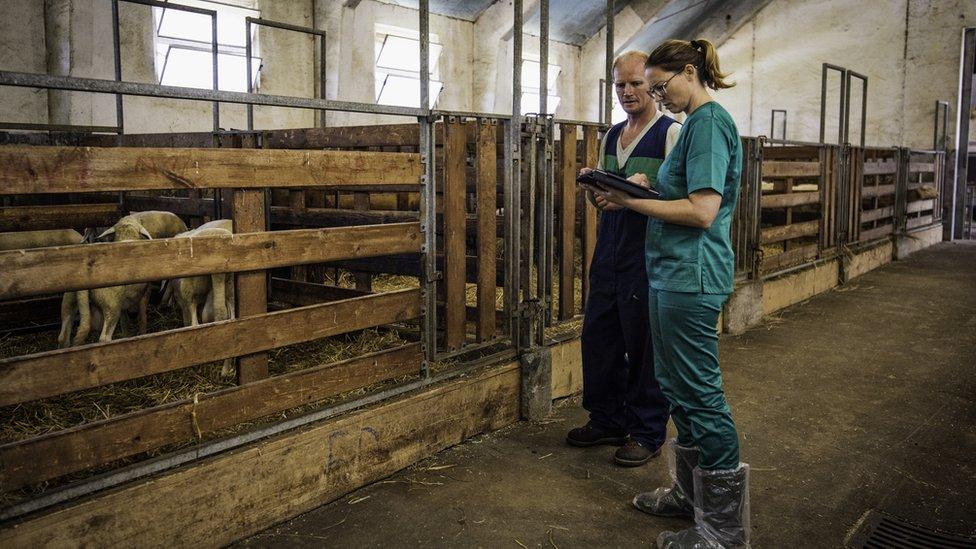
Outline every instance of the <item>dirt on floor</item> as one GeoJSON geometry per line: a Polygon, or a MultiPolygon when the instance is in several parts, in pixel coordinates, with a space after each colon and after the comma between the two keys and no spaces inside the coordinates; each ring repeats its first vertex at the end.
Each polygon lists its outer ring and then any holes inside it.
{"type": "MultiPolygon", "coordinates": [[[[847,285],[775,315],[742,336],[721,338],[721,356],[727,393],[739,429],[743,460],[751,464],[752,546],[757,548],[842,547],[864,513],[874,508],[925,526],[976,537],[976,332],[976,243],[944,243],[862,276],[847,285]]],[[[621,469],[610,462],[611,448],[574,449],[564,445],[565,431],[587,419],[576,399],[560,402],[549,421],[519,424],[471,440],[388,478],[240,542],[244,546],[279,547],[650,547],[660,529],[684,527],[685,522],[647,517],[629,504],[635,494],[667,482],[666,463],[661,457],[638,469],[621,469]]]]}

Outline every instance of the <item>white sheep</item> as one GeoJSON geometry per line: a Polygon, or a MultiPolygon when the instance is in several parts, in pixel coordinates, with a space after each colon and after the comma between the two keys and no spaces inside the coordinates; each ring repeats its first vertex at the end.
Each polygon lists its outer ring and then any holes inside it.
{"type": "Polygon", "coordinates": [[[80,233],[72,229],[58,229],[54,230],[45,230],[10,232],[0,233],[0,251],[71,245],[81,244],[84,238],[80,233]]]}
{"type": "MultiPolygon", "coordinates": [[[[175,236],[186,231],[187,227],[181,218],[175,214],[165,211],[145,211],[131,213],[119,220],[133,221],[144,227],[150,238],[167,238],[175,236]]],[[[101,239],[114,233],[116,229],[114,225],[97,237],[101,239]]]]}
{"type": "MultiPolygon", "coordinates": [[[[59,348],[68,347],[72,342],[71,332],[76,312],[80,319],[77,333],[73,340],[74,344],[85,344],[93,324],[100,332],[99,342],[110,341],[124,312],[138,312],[138,333],[145,334],[147,324],[146,311],[148,300],[148,283],[131,284],[71,292],[66,292],[62,299],[61,314],[61,329],[58,339],[59,348]]],[[[113,234],[116,242],[139,240],[144,237],[151,240],[152,236],[139,220],[127,215],[102,235],[113,234]]]]}

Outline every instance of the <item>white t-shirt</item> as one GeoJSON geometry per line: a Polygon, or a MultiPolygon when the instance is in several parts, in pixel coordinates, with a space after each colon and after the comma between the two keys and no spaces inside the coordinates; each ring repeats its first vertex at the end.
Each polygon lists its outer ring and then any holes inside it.
{"type": "MultiPolygon", "coordinates": [[[[626,148],[622,148],[622,140],[618,137],[616,147],[617,165],[623,167],[635,149],[637,145],[644,137],[649,130],[662,116],[666,116],[660,109],[656,114],[642,129],[635,139],[632,140],[626,148]]],[[[669,126],[666,137],[665,146],[665,155],[669,154],[676,143],[682,127],[681,123],[674,123],[669,126]]],[[[598,160],[598,168],[603,168],[603,157],[606,153],[606,144],[607,135],[604,135],[600,148],[601,154],[598,160]]]]}

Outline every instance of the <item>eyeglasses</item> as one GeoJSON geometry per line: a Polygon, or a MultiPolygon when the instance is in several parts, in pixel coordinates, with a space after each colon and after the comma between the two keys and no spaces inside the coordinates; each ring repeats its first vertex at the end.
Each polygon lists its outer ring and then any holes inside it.
{"type": "Polygon", "coordinates": [[[667,86],[673,78],[677,76],[680,72],[673,75],[663,83],[657,84],[650,88],[649,93],[652,97],[656,97],[658,100],[663,99],[666,94],[667,90],[666,91],[667,86]]]}

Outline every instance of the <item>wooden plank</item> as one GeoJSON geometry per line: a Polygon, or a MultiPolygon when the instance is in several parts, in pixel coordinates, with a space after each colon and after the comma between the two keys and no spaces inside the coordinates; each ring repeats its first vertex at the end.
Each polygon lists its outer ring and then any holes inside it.
{"type": "Polygon", "coordinates": [[[445,255],[444,276],[446,296],[445,335],[445,345],[448,350],[459,349],[465,342],[465,271],[466,267],[465,256],[466,214],[465,209],[466,187],[465,169],[466,159],[466,137],[464,123],[455,119],[445,123],[445,165],[443,210],[444,226],[444,251],[445,255]]]}
{"type": "Polygon", "coordinates": [[[211,188],[324,187],[334,185],[419,184],[421,169],[419,154],[401,153],[319,150],[230,149],[54,147],[0,146],[0,195],[79,192],[211,188]]]}
{"type": "Polygon", "coordinates": [[[268,131],[266,139],[269,147],[279,149],[295,149],[367,147],[386,146],[419,147],[419,124],[415,123],[406,124],[390,124],[370,126],[341,126],[322,128],[310,128],[268,131]]]}
{"type": "MultiPolygon", "coordinates": [[[[582,233],[581,238],[583,256],[582,261],[583,272],[582,277],[582,296],[584,307],[588,296],[590,267],[594,255],[597,236],[597,212],[595,207],[584,197],[582,201],[583,207],[582,233]]],[[[592,126],[583,126],[583,148],[584,166],[593,168],[597,167],[600,143],[597,128],[592,126]]]]}
{"type": "Polygon", "coordinates": [[[919,162],[911,162],[909,165],[909,173],[913,174],[924,173],[931,173],[935,171],[935,164],[931,163],[919,162]]]}
{"type": "Polygon", "coordinates": [[[935,207],[935,199],[927,199],[925,200],[914,201],[907,204],[907,213],[914,213],[931,210],[935,207]]]}
{"type": "Polygon", "coordinates": [[[574,255],[575,241],[577,176],[576,155],[577,141],[576,137],[577,127],[571,124],[560,124],[560,138],[561,156],[558,168],[557,188],[560,196],[559,225],[558,239],[556,243],[560,259],[558,274],[560,287],[558,299],[558,319],[569,320],[575,315],[575,287],[574,283],[575,259],[574,255]]]}
{"type": "Polygon", "coordinates": [[[476,337],[479,342],[487,341],[494,337],[496,332],[496,274],[497,234],[497,160],[496,127],[485,120],[479,120],[477,126],[476,151],[477,211],[477,306],[476,337]]]}
{"type": "Polygon", "coordinates": [[[122,215],[118,203],[107,203],[105,204],[80,204],[41,206],[22,206],[0,207],[0,232],[15,231],[27,231],[70,228],[81,229],[92,227],[105,227],[113,225],[122,215]]]}
{"type": "Polygon", "coordinates": [[[906,223],[906,229],[913,229],[919,227],[927,226],[932,224],[934,219],[932,215],[928,215],[915,218],[909,218],[906,223]]]}
{"type": "Polygon", "coordinates": [[[872,210],[861,211],[860,223],[865,223],[872,222],[876,220],[893,217],[895,213],[895,209],[893,205],[887,207],[883,207],[872,210]]]}
{"type": "Polygon", "coordinates": [[[819,220],[810,221],[766,228],[762,229],[760,241],[764,244],[773,243],[800,237],[817,235],[819,231],[819,220]]]}
{"type": "Polygon", "coordinates": [[[867,161],[863,162],[863,175],[880,175],[895,174],[897,171],[897,163],[893,160],[885,160],[881,161],[867,161]]]}
{"type": "Polygon", "coordinates": [[[362,211],[333,208],[307,208],[303,211],[296,211],[290,208],[281,206],[271,206],[271,218],[272,224],[289,225],[308,227],[335,227],[361,225],[370,225],[419,221],[419,212],[411,211],[379,210],[362,211]]]}
{"type": "Polygon", "coordinates": [[[212,216],[214,212],[214,198],[198,198],[151,196],[145,196],[129,194],[126,197],[126,205],[130,211],[138,211],[159,210],[168,211],[182,216],[197,217],[212,216]]]}
{"type": "Polygon", "coordinates": [[[871,240],[892,234],[893,234],[893,224],[887,224],[876,228],[865,230],[861,230],[859,236],[859,241],[862,242],[871,240]]]}
{"type": "Polygon", "coordinates": [[[818,251],[818,244],[811,244],[792,249],[788,251],[768,257],[764,257],[760,267],[761,272],[769,272],[789,266],[792,266],[816,259],[818,251]]]}
{"type": "Polygon", "coordinates": [[[764,160],[761,167],[761,173],[763,178],[783,178],[792,177],[796,178],[811,177],[818,177],[820,174],[820,162],[803,162],[764,160]]]}
{"type": "Polygon", "coordinates": [[[179,238],[92,244],[0,252],[0,263],[9,269],[0,280],[0,299],[11,299],[70,290],[158,280],[193,275],[234,271],[238,272],[287,266],[402,253],[419,253],[421,237],[419,223],[399,223],[395,224],[251,233],[220,237],[179,238]]]}
{"type": "Polygon", "coordinates": [[[419,371],[422,358],[419,344],[410,344],[335,363],[329,363],[199,396],[196,401],[189,399],[147,409],[0,446],[0,491],[8,491],[170,445],[193,440],[231,426],[316,402],[352,390],[419,371]]]}
{"type": "Polygon", "coordinates": [[[519,367],[515,361],[456,380],[270,438],[152,478],[141,480],[90,499],[32,516],[26,520],[0,526],[0,547],[54,547],[67,546],[112,547],[139,545],[158,547],[223,546],[335,499],[366,484],[380,480],[424,458],[482,432],[507,426],[518,420],[519,367]]]}
{"type": "Polygon", "coordinates": [[[882,196],[893,195],[895,192],[895,187],[894,183],[889,185],[864,186],[861,191],[861,198],[877,198],[882,196]]]}
{"type": "Polygon", "coordinates": [[[415,288],[274,312],[112,341],[0,360],[0,406],[4,406],[95,387],[196,365],[259,352],[292,344],[414,318],[420,315],[420,291],[415,288]]]}
{"type": "Polygon", "coordinates": [[[818,190],[813,192],[792,192],[788,194],[768,195],[763,195],[761,199],[761,208],[776,208],[791,207],[800,205],[821,203],[821,198],[818,190]]]}
{"type": "MultiPolygon", "coordinates": [[[[245,271],[234,274],[237,318],[246,318],[267,313],[267,284],[265,271],[261,270],[245,271]]],[[[265,231],[265,194],[264,190],[238,189],[233,192],[232,211],[235,233],[239,234],[261,232],[265,231]]],[[[240,385],[268,377],[268,357],[266,351],[239,357],[237,361],[237,380],[240,385]]]]}
{"type": "Polygon", "coordinates": [[[297,306],[303,306],[335,301],[368,295],[368,293],[353,289],[339,287],[316,283],[278,278],[271,278],[271,301],[278,301],[297,306]]]}

